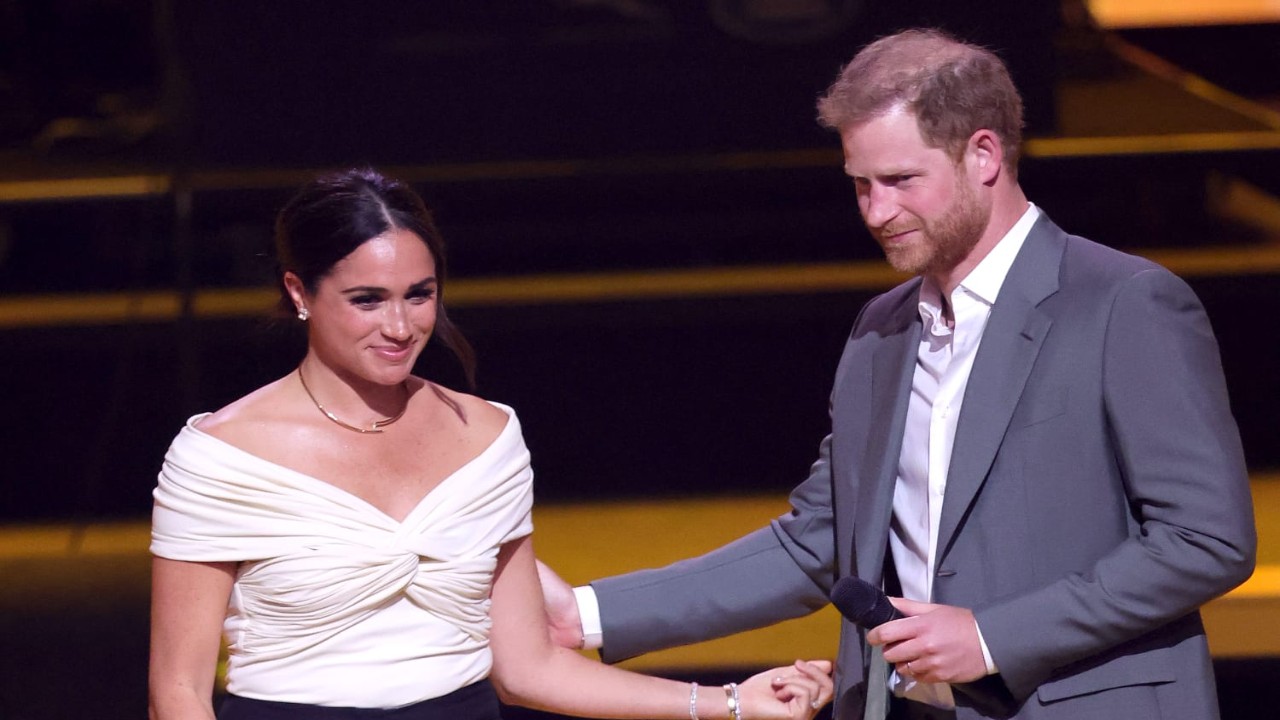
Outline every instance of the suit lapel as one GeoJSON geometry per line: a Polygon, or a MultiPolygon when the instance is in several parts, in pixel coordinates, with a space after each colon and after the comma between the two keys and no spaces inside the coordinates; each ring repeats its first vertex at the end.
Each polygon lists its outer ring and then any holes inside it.
{"type": "Polygon", "coordinates": [[[979,491],[998,450],[1040,349],[1052,323],[1051,318],[1036,306],[1056,291],[1064,239],[1062,232],[1043,215],[1034,226],[1010,269],[987,323],[966,389],[954,441],[939,529],[938,563],[944,558],[965,514],[979,491]]]}
{"type": "Polygon", "coordinates": [[[859,489],[854,526],[856,530],[855,546],[858,574],[871,581],[879,580],[883,566],[892,508],[892,502],[911,386],[922,326],[918,314],[918,293],[914,290],[896,311],[882,341],[876,347],[872,359],[871,392],[865,412],[873,416],[868,419],[869,437],[859,467],[859,489]]]}

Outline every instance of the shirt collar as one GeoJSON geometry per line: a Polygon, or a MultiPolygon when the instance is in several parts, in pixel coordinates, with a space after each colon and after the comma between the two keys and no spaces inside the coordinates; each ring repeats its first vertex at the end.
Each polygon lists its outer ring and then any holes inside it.
{"type": "Polygon", "coordinates": [[[967,276],[959,284],[969,293],[989,305],[994,305],[1002,286],[1015,259],[1040,213],[1034,204],[1029,203],[1026,211],[1004,236],[967,276]]]}
{"type": "MultiPolygon", "coordinates": [[[[954,300],[961,291],[988,306],[993,306],[1008,273],[1030,230],[1041,214],[1034,204],[1029,203],[1026,211],[993,248],[961,282],[952,294],[954,300]]],[[[927,328],[937,335],[950,334],[941,315],[942,300],[940,288],[929,278],[924,277],[919,296],[919,312],[927,328]]]]}

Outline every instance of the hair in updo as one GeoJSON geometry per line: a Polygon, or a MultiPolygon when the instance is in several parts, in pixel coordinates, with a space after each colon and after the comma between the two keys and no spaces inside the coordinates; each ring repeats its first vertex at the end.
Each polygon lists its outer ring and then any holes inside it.
{"type": "Polygon", "coordinates": [[[283,274],[290,271],[297,276],[309,294],[314,293],[320,281],[330,273],[336,264],[366,242],[393,229],[407,230],[418,236],[428,248],[435,263],[437,311],[434,335],[458,358],[470,386],[474,387],[475,359],[470,344],[448,317],[444,301],[446,270],[444,242],[425,203],[408,185],[368,168],[346,170],[320,176],[306,184],[281,209],[275,221],[275,251],[281,294],[281,309],[289,315],[295,312],[294,304],[283,283],[283,274]]]}

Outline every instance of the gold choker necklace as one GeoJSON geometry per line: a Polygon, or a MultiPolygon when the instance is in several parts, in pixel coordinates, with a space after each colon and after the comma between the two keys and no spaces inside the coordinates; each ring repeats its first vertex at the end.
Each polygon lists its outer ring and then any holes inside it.
{"type": "Polygon", "coordinates": [[[336,424],[344,428],[363,434],[374,434],[383,432],[383,428],[396,422],[404,415],[408,407],[408,392],[407,381],[401,384],[407,394],[404,408],[394,416],[385,419],[374,421],[369,428],[363,428],[346,423],[324,407],[313,395],[306,382],[300,365],[297,372],[304,391],[322,414],[336,424]]]}

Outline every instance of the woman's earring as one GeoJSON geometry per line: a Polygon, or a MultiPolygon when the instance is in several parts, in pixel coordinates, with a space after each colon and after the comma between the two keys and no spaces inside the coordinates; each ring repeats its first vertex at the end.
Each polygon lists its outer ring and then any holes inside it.
{"type": "Polygon", "coordinates": [[[297,316],[299,320],[303,321],[307,321],[309,317],[309,310],[304,307],[298,310],[297,316]]]}

